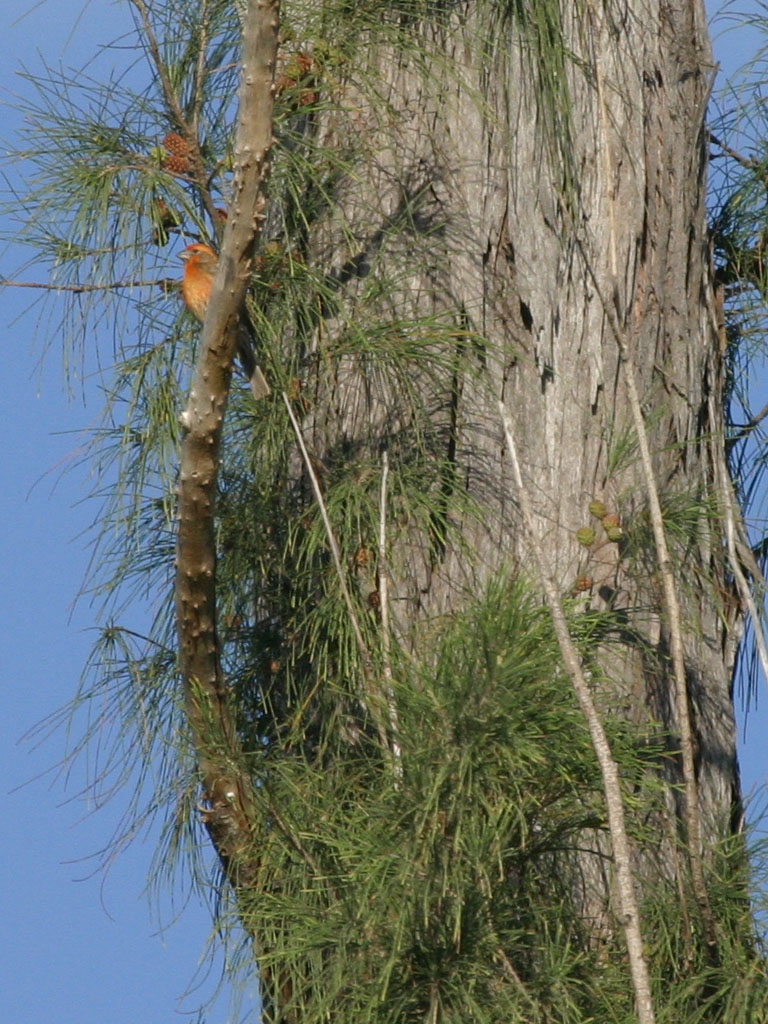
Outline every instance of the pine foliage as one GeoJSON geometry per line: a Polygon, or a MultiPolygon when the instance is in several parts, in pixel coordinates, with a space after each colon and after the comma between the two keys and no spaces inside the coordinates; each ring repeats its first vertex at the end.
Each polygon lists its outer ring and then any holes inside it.
{"type": "MultiPolygon", "coordinates": [[[[634,1019],[626,966],[607,907],[605,921],[585,921],[578,897],[598,883],[583,875],[579,854],[589,848],[605,882],[605,819],[599,773],[586,729],[564,674],[549,618],[519,566],[501,566],[480,593],[467,580],[463,612],[405,626],[397,611],[385,642],[381,602],[382,573],[415,590],[408,554],[420,545],[430,565],[483,511],[445,454],[452,427],[451,382],[497,355],[442,290],[430,243],[445,227],[423,181],[403,182],[402,201],[384,224],[355,206],[357,174],[380,156],[376,122],[360,128],[363,108],[384,121],[398,118],[375,62],[390,56],[419,77],[445,52],[454,5],[431,0],[325,0],[319,3],[285,2],[270,203],[248,305],[268,376],[321,447],[328,421],[355,424],[353,444],[340,428],[314,467],[351,591],[352,610],[341,592],[325,526],[283,404],[274,400],[255,407],[245,388],[234,387],[226,421],[217,510],[219,632],[226,676],[259,812],[252,839],[257,883],[222,900],[220,923],[234,914],[252,941],[270,1021],[578,1024],[634,1019]],[[365,382],[367,400],[338,406],[335,384],[347,375],[365,382]],[[392,466],[386,495],[384,551],[380,545],[382,450],[392,466]],[[429,285],[435,300],[430,314],[408,296],[429,285]],[[361,249],[358,228],[367,215],[377,227],[361,249]]],[[[223,0],[178,0],[150,5],[165,81],[132,68],[106,82],[53,69],[34,77],[40,100],[29,109],[25,157],[36,170],[32,188],[17,210],[36,261],[71,296],[59,323],[72,360],[110,331],[115,365],[102,367],[104,414],[87,454],[101,506],[95,521],[93,591],[105,614],[81,692],[60,720],[79,722],[71,756],[97,745],[93,785],[103,795],[129,790],[124,838],[159,815],[163,832],[153,876],[164,883],[179,864],[204,886],[211,880],[199,816],[195,757],[179,690],[172,605],[176,455],[198,328],[179,306],[171,249],[199,237],[216,243],[230,180],[239,32],[237,6],[223,0]],[[197,131],[198,152],[179,144],[179,115],[197,131]]],[[[742,1024],[768,1019],[765,964],[749,906],[750,880],[742,842],[733,840],[712,861],[711,895],[722,927],[723,961],[711,964],[689,900],[671,881],[646,899],[650,961],[661,1021],[742,1024]]],[[[541,113],[566,196],[578,188],[567,159],[571,114],[561,4],[548,0],[482,1],[488,54],[520,37],[541,95],[541,113]]],[[[630,726],[606,705],[606,722],[632,810],[634,838],[650,859],[670,855],[675,837],[652,835],[644,822],[662,803],[658,768],[669,753],[651,728],[630,726]]],[[[618,615],[585,616],[576,600],[568,606],[573,630],[600,696],[599,650],[631,641],[631,629],[618,615]]],[[[680,552],[702,516],[718,515],[698,494],[667,505],[680,552]]],[[[647,525],[641,514],[627,546],[640,571],[647,572],[647,525]]],[[[152,54],[140,2],[134,2],[137,60],[152,54]]],[[[615,459],[634,457],[628,438],[615,459]]]]}

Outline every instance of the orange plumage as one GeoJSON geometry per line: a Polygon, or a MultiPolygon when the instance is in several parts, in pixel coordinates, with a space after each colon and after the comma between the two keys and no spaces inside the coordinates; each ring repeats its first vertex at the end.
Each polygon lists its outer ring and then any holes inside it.
{"type": "MultiPolygon", "coordinates": [[[[180,255],[185,264],[181,288],[183,298],[187,307],[200,322],[204,321],[218,264],[218,256],[208,245],[196,243],[187,247],[180,255]]],[[[244,315],[239,322],[237,345],[238,357],[245,373],[249,379],[254,398],[258,400],[270,394],[270,388],[255,358],[255,339],[249,323],[244,315]]]]}

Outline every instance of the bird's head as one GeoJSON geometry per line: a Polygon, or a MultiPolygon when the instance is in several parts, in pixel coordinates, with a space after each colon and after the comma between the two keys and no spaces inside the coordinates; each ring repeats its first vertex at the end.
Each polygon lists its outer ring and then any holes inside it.
{"type": "Polygon", "coordinates": [[[207,268],[214,269],[218,261],[218,256],[210,246],[202,243],[194,243],[185,248],[179,255],[179,258],[189,266],[193,266],[200,269],[207,268]]]}

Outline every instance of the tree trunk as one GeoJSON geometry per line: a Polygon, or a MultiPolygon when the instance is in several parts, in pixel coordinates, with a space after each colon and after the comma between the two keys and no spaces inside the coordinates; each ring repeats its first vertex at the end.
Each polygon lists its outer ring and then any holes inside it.
{"type": "MultiPolygon", "coordinates": [[[[624,628],[605,639],[603,703],[637,723],[660,722],[666,778],[680,783],[679,740],[667,628],[642,471],[614,327],[623,331],[635,369],[682,602],[685,656],[702,818],[708,845],[732,829],[739,796],[731,686],[733,665],[723,600],[727,585],[719,507],[722,479],[722,359],[712,305],[705,200],[707,145],[704,117],[713,71],[702,4],[627,0],[602,4],[562,3],[562,20],[550,12],[547,31],[506,4],[455,4],[443,22],[413,21],[419,59],[399,51],[373,30],[363,46],[380,86],[376,103],[350,82],[343,98],[369,148],[339,192],[337,211],[313,237],[314,251],[343,253],[334,276],[341,302],[315,335],[323,400],[304,424],[314,456],[331,471],[345,453],[388,445],[393,468],[407,461],[418,444],[429,446],[437,471],[424,485],[444,501],[444,516],[404,525],[392,540],[391,597],[400,640],[416,647],[423,622],[458,609],[501,568],[533,570],[522,536],[496,402],[502,398],[514,422],[544,552],[564,596],[578,594],[583,610],[610,610],[624,628]],[[384,356],[343,355],[343,337],[357,319],[379,317],[407,344],[405,319],[432,324],[442,369],[399,379],[384,356]],[[429,437],[415,437],[413,408],[429,411],[429,437]],[[594,528],[595,542],[581,543],[577,531],[594,528]],[[601,523],[595,501],[617,519],[601,523]]],[[[669,795],[666,839],[674,835],[677,796],[669,795]]],[[[328,118],[318,129],[332,140],[337,126],[328,118]]],[[[669,862],[669,848],[660,837],[661,860],[669,862]]]]}

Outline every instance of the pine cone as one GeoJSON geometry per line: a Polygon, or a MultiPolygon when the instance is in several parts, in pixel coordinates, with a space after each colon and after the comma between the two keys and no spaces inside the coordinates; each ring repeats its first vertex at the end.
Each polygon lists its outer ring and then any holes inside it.
{"type": "Polygon", "coordinates": [[[178,155],[169,155],[163,162],[163,168],[172,174],[183,175],[188,174],[191,169],[191,162],[188,156],[178,155]]]}
{"type": "Polygon", "coordinates": [[[173,174],[185,175],[191,171],[191,146],[181,135],[175,132],[170,132],[163,138],[163,145],[170,155],[163,160],[163,168],[173,174]]]}
{"type": "Polygon", "coordinates": [[[163,144],[166,149],[170,153],[177,156],[190,156],[191,148],[188,142],[179,134],[175,132],[170,132],[163,138],[163,144]]]}

